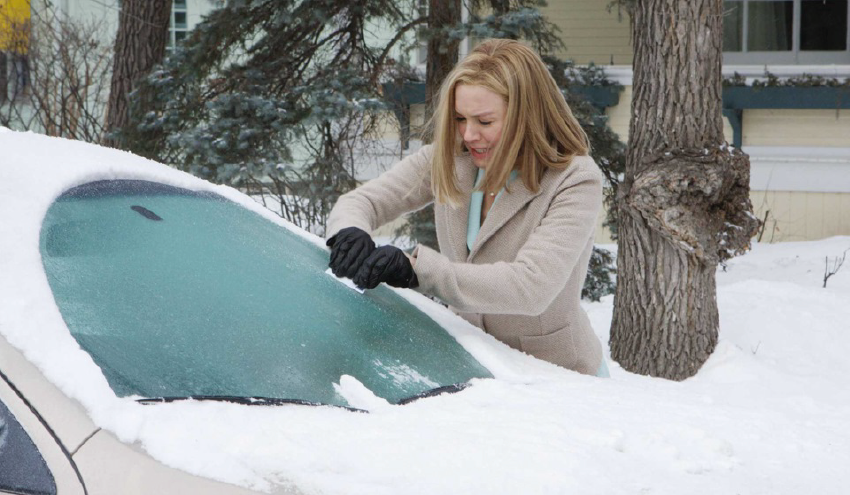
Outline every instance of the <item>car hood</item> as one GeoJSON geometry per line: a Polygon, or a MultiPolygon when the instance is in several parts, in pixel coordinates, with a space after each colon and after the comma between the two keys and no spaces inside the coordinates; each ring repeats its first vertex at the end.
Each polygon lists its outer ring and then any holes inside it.
{"type": "MultiPolygon", "coordinates": [[[[54,200],[71,188],[100,180],[147,180],[196,191],[213,192],[248,209],[320,247],[323,240],[289,224],[233,188],[211,184],[180,171],[122,151],[59,138],[15,132],[0,128],[0,149],[4,150],[0,170],[0,274],[0,334],[68,398],[82,406],[95,427],[106,429],[122,442],[140,445],[145,452],[162,463],[192,473],[255,489],[270,490],[293,482],[316,490],[345,485],[346,476],[386,476],[382,467],[357,454],[360,450],[403,462],[437,451],[432,444],[440,439],[440,423],[456,415],[449,406],[465,408],[468,400],[487,402],[486,390],[499,386],[499,378],[521,386],[527,376],[563,376],[564,371],[510,349],[432,301],[410,290],[394,291],[434,319],[498,379],[485,387],[475,383],[469,391],[402,406],[389,404],[351,376],[340,376],[336,389],[358,408],[374,412],[370,416],[336,408],[282,407],[247,407],[239,404],[190,401],[144,406],[131,397],[119,398],[113,392],[100,368],[72,337],[55,302],[42,263],[39,245],[41,224],[54,200]],[[399,457],[390,453],[399,447],[408,453],[399,457]],[[414,439],[404,438],[409,431],[420,431],[414,439]],[[348,473],[337,479],[333,472],[348,473]],[[424,429],[434,433],[419,436],[424,429]]],[[[77,439],[92,429],[88,425],[72,435],[77,439]]],[[[408,474],[422,481],[424,474],[408,474]]],[[[586,379],[574,374],[566,374],[576,380],[586,379]]]]}

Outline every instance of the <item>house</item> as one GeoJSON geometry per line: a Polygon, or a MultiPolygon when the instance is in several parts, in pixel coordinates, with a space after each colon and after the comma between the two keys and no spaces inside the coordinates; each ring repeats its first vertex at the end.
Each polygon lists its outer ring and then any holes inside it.
{"type": "MultiPolygon", "coordinates": [[[[749,153],[751,162],[751,196],[755,214],[766,223],[760,238],[763,242],[813,240],[838,235],[850,235],[850,28],[850,0],[806,1],[726,0],[724,4],[724,37],[723,74],[727,79],[737,75],[751,85],[756,80],[764,80],[766,71],[777,78],[779,83],[796,80],[833,79],[843,83],[843,87],[788,86],[763,88],[748,86],[731,86],[724,89],[725,134],[727,141],[749,153]]],[[[542,9],[545,15],[560,28],[566,50],[559,55],[581,64],[593,63],[604,66],[607,76],[625,86],[618,103],[606,110],[613,130],[625,141],[628,137],[632,86],[632,53],[628,15],[623,9],[609,8],[606,0],[550,0],[549,6],[542,9]]],[[[606,241],[606,232],[599,231],[597,241],[606,241]]]]}
{"type": "MultiPolygon", "coordinates": [[[[724,89],[725,136],[728,142],[751,154],[751,198],[756,215],[764,221],[761,241],[786,241],[816,239],[837,235],[850,235],[850,28],[850,0],[728,0],[724,2],[724,76],[750,86],[731,86],[724,89]],[[751,84],[768,79],[779,84],[797,81],[804,85],[756,88],[751,84]],[[839,87],[811,86],[818,78],[844,83],[839,87]]],[[[607,76],[623,85],[624,90],[603,104],[613,129],[624,141],[628,140],[632,81],[632,54],[628,13],[604,0],[552,0],[540,10],[559,27],[567,49],[558,55],[581,64],[594,63],[604,68],[607,76]]],[[[11,50],[12,38],[0,36],[0,78],[0,126],[6,100],[24,92],[30,80],[26,52],[11,50]]],[[[112,34],[117,26],[119,0],[57,0],[54,4],[63,17],[100,20],[112,34]]],[[[209,0],[173,0],[170,46],[181,40],[217,3],[209,0]]],[[[424,87],[404,103],[407,122],[414,130],[424,122],[424,87]]],[[[30,0],[0,0],[0,20],[5,12],[18,21],[27,19],[30,0]]],[[[372,178],[399,155],[390,153],[383,162],[362,171],[360,179],[372,178]]],[[[424,68],[426,46],[420,46],[411,53],[412,62],[424,68]]],[[[385,139],[405,142],[411,136],[388,127],[385,139]]],[[[611,241],[600,221],[597,242],[611,241]]],[[[9,15],[0,21],[0,32],[7,32],[9,15]]],[[[462,54],[469,50],[469,39],[461,44],[462,54]]]]}
{"type": "MultiPolygon", "coordinates": [[[[0,0],[0,125],[20,130],[30,130],[73,139],[100,141],[109,92],[114,41],[119,22],[120,0],[0,0]]],[[[218,2],[210,0],[173,0],[169,31],[168,49],[172,49],[218,2]]]]}
{"type": "MultiPolygon", "coordinates": [[[[724,132],[727,141],[751,155],[751,196],[755,213],[765,224],[758,238],[764,242],[813,240],[838,235],[850,235],[850,28],[850,0],[809,1],[805,0],[726,0],[724,4],[724,77],[740,85],[724,87],[724,132]],[[782,87],[757,87],[766,80],[782,87]],[[841,86],[811,86],[830,82],[841,86]]],[[[595,64],[603,68],[608,78],[621,84],[625,89],[611,100],[598,102],[605,110],[612,128],[624,142],[628,140],[632,86],[632,49],[628,12],[602,0],[551,0],[541,10],[548,19],[559,27],[566,49],[557,55],[580,64],[595,64]]],[[[424,117],[424,91],[420,89],[421,97],[410,91],[410,126],[422,125],[424,117]]],[[[595,240],[600,243],[612,242],[600,219],[595,240]]]]}

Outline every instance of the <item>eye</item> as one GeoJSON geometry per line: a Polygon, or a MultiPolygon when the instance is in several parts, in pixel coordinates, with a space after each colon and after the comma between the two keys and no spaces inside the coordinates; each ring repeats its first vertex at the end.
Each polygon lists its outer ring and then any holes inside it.
{"type": "Polygon", "coordinates": [[[483,126],[487,126],[491,124],[493,122],[489,121],[485,122],[486,121],[479,121],[479,123],[483,126]]]}
{"type": "Polygon", "coordinates": [[[464,122],[466,119],[463,117],[455,117],[455,120],[458,122],[464,122]]]}

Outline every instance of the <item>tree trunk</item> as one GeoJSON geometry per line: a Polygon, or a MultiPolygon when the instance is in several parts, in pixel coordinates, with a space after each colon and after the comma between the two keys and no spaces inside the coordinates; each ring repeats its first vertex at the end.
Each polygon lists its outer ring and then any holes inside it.
{"type": "Polygon", "coordinates": [[[633,36],[635,46],[632,111],[625,178],[619,189],[618,278],[610,340],[612,358],[629,371],[681,381],[695,374],[714,350],[718,336],[715,272],[718,263],[749,249],[749,243],[758,226],[749,197],[749,161],[747,156],[724,142],[722,119],[722,0],[638,0],[634,9],[633,36]]]}
{"type": "MultiPolygon", "coordinates": [[[[433,114],[433,107],[437,102],[442,82],[458,61],[458,50],[461,40],[446,40],[443,36],[435,35],[428,40],[426,71],[426,120],[433,114]]],[[[429,0],[429,27],[434,30],[461,23],[461,0],[429,0]]]]}
{"type": "MultiPolygon", "coordinates": [[[[129,95],[138,80],[150,73],[153,67],[163,59],[169,34],[168,30],[172,7],[172,0],[123,0],[121,9],[118,32],[115,43],[114,61],[107,115],[107,129],[109,133],[114,133],[127,125],[129,121],[129,95]]],[[[104,143],[109,146],[120,147],[120,139],[107,137],[104,143]]]]}

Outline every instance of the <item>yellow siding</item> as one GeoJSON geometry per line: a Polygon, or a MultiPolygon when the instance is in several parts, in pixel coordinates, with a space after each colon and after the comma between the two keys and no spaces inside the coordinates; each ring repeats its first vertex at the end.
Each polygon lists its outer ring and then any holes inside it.
{"type": "Polygon", "coordinates": [[[804,195],[805,197],[805,205],[804,210],[806,221],[804,222],[805,228],[804,234],[806,239],[813,239],[822,237],[824,230],[825,217],[824,206],[824,194],[814,194],[808,193],[804,195]]]}
{"type": "Polygon", "coordinates": [[[632,49],[630,41],[629,21],[625,11],[619,16],[616,8],[611,12],[607,11],[608,0],[550,0],[548,6],[540,9],[546,18],[561,29],[560,36],[566,46],[566,51],[555,54],[561,58],[571,59],[580,64],[590,63],[628,65],[632,65],[632,49]]]}
{"type": "Polygon", "coordinates": [[[0,50],[18,53],[26,53],[29,44],[27,24],[30,19],[30,6],[28,0],[0,0],[0,50]]]}
{"type": "Polygon", "coordinates": [[[603,224],[606,218],[607,211],[603,208],[597,220],[597,225],[595,234],[594,239],[594,244],[607,244],[616,242],[611,239],[611,233],[603,224]]]}
{"type": "Polygon", "coordinates": [[[727,118],[723,116],[723,132],[725,141],[731,145],[734,141],[734,132],[732,127],[727,118]]]}
{"type": "MultiPolygon", "coordinates": [[[[824,232],[841,232],[841,215],[838,214],[841,210],[841,199],[842,195],[836,194],[824,194],[824,204],[823,202],[824,213],[823,226],[824,232]]],[[[844,195],[850,202],[850,195],[844,195]]],[[[845,215],[848,219],[848,223],[850,223],[850,216],[845,215]]],[[[846,230],[845,232],[850,232],[850,230],[846,230]]],[[[843,211],[850,211],[849,209],[843,211]]]]}
{"type": "MultiPolygon", "coordinates": [[[[845,214],[844,216],[839,216],[840,220],[839,221],[838,232],[847,235],[850,231],[850,215],[845,214]]],[[[850,212],[850,194],[842,194],[844,195],[839,195],[840,207],[839,211],[846,212],[850,212]]]]}
{"type": "Polygon", "coordinates": [[[613,131],[617,134],[622,142],[628,142],[629,132],[632,91],[632,86],[625,86],[623,90],[620,94],[619,102],[617,106],[606,109],[606,113],[609,118],[609,125],[613,131]]]}
{"type": "Polygon", "coordinates": [[[376,135],[385,140],[392,140],[396,141],[400,139],[399,125],[398,121],[393,113],[389,111],[382,112],[377,115],[375,120],[376,130],[376,135]]]}
{"type": "Polygon", "coordinates": [[[845,147],[850,146],[850,110],[754,110],[743,111],[743,144],[751,146],[812,146],[845,147]]]}
{"type": "Polygon", "coordinates": [[[751,191],[751,198],[756,216],[765,223],[762,242],[778,242],[822,239],[838,235],[850,235],[850,216],[845,215],[850,209],[850,194],[834,193],[772,191],[751,191]]]}
{"type": "Polygon", "coordinates": [[[784,224],[787,236],[784,240],[803,240],[808,239],[806,236],[807,226],[812,220],[807,218],[807,207],[808,203],[807,199],[808,193],[800,193],[788,192],[789,203],[787,221],[783,222],[784,219],[778,218],[777,223],[781,226],[784,224]]]}

